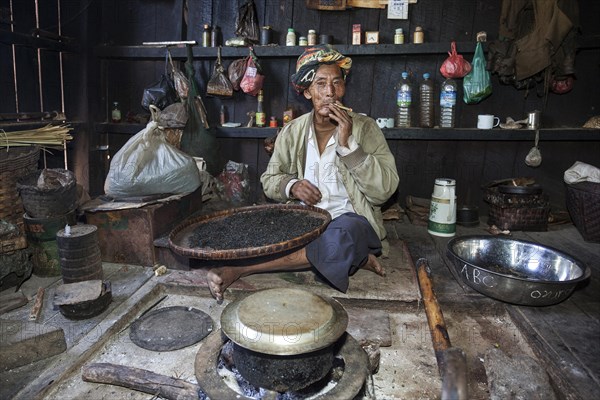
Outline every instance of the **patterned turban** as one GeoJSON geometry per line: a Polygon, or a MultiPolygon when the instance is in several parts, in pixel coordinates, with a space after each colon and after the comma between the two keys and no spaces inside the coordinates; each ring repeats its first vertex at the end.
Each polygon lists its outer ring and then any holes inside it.
{"type": "Polygon", "coordinates": [[[340,68],[345,79],[350,70],[352,62],[351,58],[345,56],[340,53],[329,45],[318,45],[306,49],[302,55],[298,58],[296,66],[296,73],[291,76],[291,82],[296,91],[300,93],[307,89],[313,81],[316,71],[322,64],[337,64],[340,68]]]}

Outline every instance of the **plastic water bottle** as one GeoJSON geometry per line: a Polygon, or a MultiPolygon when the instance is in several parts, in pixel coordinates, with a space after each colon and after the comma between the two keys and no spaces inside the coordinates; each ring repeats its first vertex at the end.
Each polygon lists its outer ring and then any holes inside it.
{"type": "Polygon", "coordinates": [[[430,128],[434,126],[434,84],[430,77],[430,73],[423,73],[423,80],[420,84],[419,88],[420,92],[420,126],[426,128],[430,128]]]}
{"type": "Polygon", "coordinates": [[[440,95],[440,127],[445,128],[454,128],[455,124],[455,118],[457,94],[457,85],[455,80],[448,78],[442,84],[440,95]]]}
{"type": "Polygon", "coordinates": [[[396,127],[411,127],[411,115],[412,93],[412,87],[407,72],[402,72],[402,78],[397,87],[397,113],[395,123],[396,127]]]}

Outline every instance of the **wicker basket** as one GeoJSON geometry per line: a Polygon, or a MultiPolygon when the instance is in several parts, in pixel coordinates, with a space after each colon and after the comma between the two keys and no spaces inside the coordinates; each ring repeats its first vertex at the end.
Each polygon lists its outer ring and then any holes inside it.
{"type": "Polygon", "coordinates": [[[566,206],[573,222],[585,241],[600,243],[600,183],[582,182],[575,184],[566,184],[566,206]]]}
{"type": "Polygon", "coordinates": [[[56,168],[56,169],[37,170],[23,177],[17,182],[17,186],[25,211],[30,217],[39,218],[43,218],[54,217],[66,214],[74,210],[77,206],[77,194],[76,181],[74,173],[68,170],[56,168]],[[38,181],[43,171],[47,172],[47,176],[53,179],[60,177],[68,182],[63,185],[54,183],[43,188],[38,187],[38,181]]]}
{"type": "Polygon", "coordinates": [[[491,187],[486,190],[484,199],[489,205],[488,225],[495,225],[502,230],[539,231],[547,231],[550,211],[548,195],[542,194],[507,194],[499,192],[497,187],[491,187]]]}
{"type": "Polygon", "coordinates": [[[22,229],[23,225],[23,215],[24,211],[20,197],[17,188],[17,181],[21,178],[36,170],[37,170],[40,153],[39,147],[33,146],[29,147],[4,148],[0,148],[1,155],[0,158],[0,219],[7,221],[18,226],[22,229]]]}

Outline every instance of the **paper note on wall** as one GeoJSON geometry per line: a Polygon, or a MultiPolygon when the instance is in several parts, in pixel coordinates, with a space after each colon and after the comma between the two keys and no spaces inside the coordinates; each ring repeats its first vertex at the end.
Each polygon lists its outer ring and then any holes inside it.
{"type": "Polygon", "coordinates": [[[408,19],[408,6],[409,0],[388,0],[388,14],[387,19],[408,19]]]}

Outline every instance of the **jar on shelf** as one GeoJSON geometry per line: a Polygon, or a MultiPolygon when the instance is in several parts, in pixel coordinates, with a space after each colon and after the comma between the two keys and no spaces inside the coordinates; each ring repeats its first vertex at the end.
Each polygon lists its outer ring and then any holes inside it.
{"type": "Polygon", "coordinates": [[[296,34],[293,28],[288,28],[288,32],[286,36],[286,46],[296,46],[296,34]]]}
{"type": "Polygon", "coordinates": [[[403,30],[402,28],[397,28],[395,31],[394,40],[394,44],[404,44],[405,40],[403,30]]]}
{"type": "Polygon", "coordinates": [[[300,37],[299,38],[299,46],[308,46],[308,41],[306,37],[302,36],[300,37]]]}
{"type": "Polygon", "coordinates": [[[117,123],[121,122],[122,116],[119,106],[119,103],[117,102],[113,102],[113,105],[111,113],[111,122],[116,123],[117,123]]]}
{"type": "Polygon", "coordinates": [[[309,46],[313,46],[317,44],[317,35],[315,30],[314,29],[310,29],[308,32],[308,34],[307,41],[309,46]]]}
{"type": "Polygon", "coordinates": [[[413,43],[415,44],[419,44],[424,43],[424,32],[422,27],[418,26],[415,29],[413,39],[413,43]]]}

